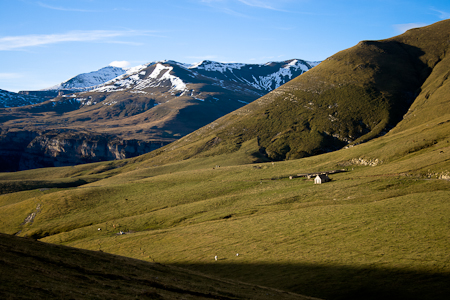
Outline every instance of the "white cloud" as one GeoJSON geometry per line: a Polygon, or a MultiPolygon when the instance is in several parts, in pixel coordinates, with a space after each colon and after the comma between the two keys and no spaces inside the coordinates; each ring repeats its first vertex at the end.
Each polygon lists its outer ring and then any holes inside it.
{"type": "Polygon", "coordinates": [[[130,64],[130,62],[126,61],[114,61],[110,63],[109,66],[117,67],[121,68],[125,68],[129,66],[130,64]]]}
{"type": "Polygon", "coordinates": [[[229,8],[227,5],[226,1],[218,0],[202,0],[201,3],[205,3],[208,6],[224,13],[234,16],[240,17],[249,18],[249,16],[241,13],[229,8]]]}
{"type": "Polygon", "coordinates": [[[398,32],[401,33],[403,33],[410,29],[421,27],[428,25],[429,24],[421,23],[408,23],[404,24],[397,24],[393,25],[394,29],[398,32]]]}
{"type": "Polygon", "coordinates": [[[52,44],[66,42],[84,42],[95,41],[116,42],[120,41],[109,40],[112,38],[143,35],[148,35],[149,31],[137,31],[133,30],[123,31],[97,30],[93,30],[91,31],[71,31],[66,33],[58,34],[36,35],[10,36],[0,37],[0,51],[21,49],[22,48],[52,44]]]}
{"type": "Polygon", "coordinates": [[[236,1],[246,5],[249,6],[274,10],[278,10],[271,4],[275,3],[276,4],[280,2],[279,0],[278,1],[270,0],[237,0],[233,1],[225,0],[202,0],[199,2],[203,3],[212,4],[220,4],[218,3],[225,4],[230,2],[234,2],[236,1]]]}
{"type": "Polygon", "coordinates": [[[18,73],[0,73],[0,80],[16,79],[24,77],[23,76],[23,75],[18,73]]]}
{"type": "Polygon", "coordinates": [[[237,1],[248,6],[266,9],[282,12],[287,12],[287,10],[279,9],[280,5],[283,6],[287,3],[292,1],[290,0],[241,0],[237,0],[237,1]]]}
{"type": "Polygon", "coordinates": [[[48,5],[46,4],[41,2],[37,2],[38,5],[42,7],[54,10],[65,11],[83,12],[94,12],[94,11],[82,9],[70,8],[66,7],[62,7],[58,6],[59,7],[48,5]]]}
{"type": "Polygon", "coordinates": [[[439,14],[439,18],[444,20],[445,19],[449,19],[450,17],[450,13],[448,12],[443,11],[435,9],[431,9],[434,11],[438,13],[439,14]]]}
{"type": "Polygon", "coordinates": [[[274,10],[276,9],[270,4],[270,1],[249,0],[248,0],[237,0],[240,2],[244,4],[249,6],[262,8],[274,10]]]}
{"type": "MultiPolygon", "coordinates": [[[[417,28],[429,25],[430,24],[422,23],[406,23],[404,24],[397,24],[393,25],[394,29],[399,33],[403,33],[410,29],[417,28]]],[[[437,13],[439,18],[442,19],[449,19],[450,17],[450,13],[432,8],[431,9],[431,10],[437,13]]]]}
{"type": "MultiPolygon", "coordinates": [[[[199,2],[224,13],[238,17],[248,18],[252,18],[252,16],[241,12],[238,9],[242,9],[242,5],[254,8],[264,9],[281,12],[288,12],[293,13],[292,11],[284,10],[279,7],[285,7],[287,2],[288,4],[294,0],[199,0],[199,2]],[[236,4],[241,4],[241,7],[234,5],[236,4]]],[[[311,14],[309,13],[301,12],[301,14],[311,14]]],[[[306,1],[304,0],[295,0],[298,1],[306,1]]]]}
{"type": "Polygon", "coordinates": [[[120,44],[136,46],[140,46],[144,45],[144,43],[138,42],[123,41],[119,41],[114,40],[110,41],[104,41],[107,43],[116,44],[120,44]]]}

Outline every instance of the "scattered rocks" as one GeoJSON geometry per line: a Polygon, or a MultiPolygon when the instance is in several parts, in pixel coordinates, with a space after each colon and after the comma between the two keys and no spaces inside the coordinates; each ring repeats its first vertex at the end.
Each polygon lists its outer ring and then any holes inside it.
{"type": "Polygon", "coordinates": [[[436,178],[442,180],[450,180],[450,172],[447,171],[439,173],[434,173],[429,171],[426,175],[429,178],[436,178]]]}
{"type": "Polygon", "coordinates": [[[353,165],[372,166],[376,166],[383,163],[384,162],[376,158],[372,159],[358,158],[353,158],[352,160],[341,163],[340,165],[345,166],[353,165]]]}
{"type": "Polygon", "coordinates": [[[38,204],[36,208],[36,211],[31,213],[31,214],[26,217],[23,223],[20,224],[23,225],[28,224],[33,222],[37,214],[40,212],[41,208],[41,204],[38,204]]]}

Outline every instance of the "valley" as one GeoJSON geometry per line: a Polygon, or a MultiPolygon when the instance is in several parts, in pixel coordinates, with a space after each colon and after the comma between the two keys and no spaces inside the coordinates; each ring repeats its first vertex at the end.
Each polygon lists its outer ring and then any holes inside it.
{"type": "Polygon", "coordinates": [[[176,140],[228,113],[249,103],[315,66],[319,62],[307,62],[299,60],[263,64],[228,64],[206,61],[190,66],[172,61],[153,62],[125,70],[109,67],[91,73],[79,75],[59,85],[43,91],[27,92],[34,95],[53,93],[57,96],[50,100],[27,106],[0,109],[0,158],[0,171],[14,171],[41,167],[58,166],[134,157],[176,140]],[[13,136],[22,136],[17,144],[13,136]],[[7,155],[13,150],[15,157],[7,155]],[[89,146],[80,146],[86,141],[89,146]],[[111,77],[105,83],[99,83],[111,77]],[[41,159],[35,160],[38,155],[41,159]]]}

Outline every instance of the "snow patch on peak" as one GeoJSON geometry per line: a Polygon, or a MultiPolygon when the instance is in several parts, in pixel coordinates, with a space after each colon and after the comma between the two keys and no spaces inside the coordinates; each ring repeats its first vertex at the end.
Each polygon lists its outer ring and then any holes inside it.
{"type": "Polygon", "coordinates": [[[247,65],[243,63],[222,63],[211,61],[205,60],[201,62],[190,67],[189,69],[199,69],[207,71],[215,71],[223,73],[227,71],[227,70],[231,71],[235,69],[240,69],[245,66],[247,65]]]}
{"type": "Polygon", "coordinates": [[[296,59],[294,59],[290,61],[287,65],[288,66],[295,66],[297,64],[298,60],[296,59]]]}
{"type": "Polygon", "coordinates": [[[172,86],[171,90],[185,91],[187,88],[186,84],[178,77],[171,74],[170,73],[173,69],[173,67],[168,67],[166,72],[161,76],[159,80],[168,80],[171,82],[172,86]]]}
{"type": "Polygon", "coordinates": [[[123,91],[129,89],[139,81],[140,81],[140,77],[145,75],[144,69],[155,63],[153,62],[140,65],[130,68],[126,69],[125,73],[108,81],[103,84],[96,87],[93,91],[96,92],[112,92],[123,91]]]}
{"type": "Polygon", "coordinates": [[[155,62],[151,62],[149,63],[148,63],[140,65],[130,68],[127,69],[125,74],[123,75],[125,76],[140,72],[144,69],[154,64],[155,64],[155,62]]]}
{"type": "Polygon", "coordinates": [[[188,67],[188,69],[194,69],[198,67],[203,64],[204,61],[199,61],[201,62],[195,63],[193,64],[188,67]]]}
{"type": "Polygon", "coordinates": [[[160,63],[157,63],[154,69],[150,75],[143,81],[135,87],[140,90],[149,87],[155,86],[155,83],[158,82],[158,86],[162,81],[170,81],[172,86],[170,91],[185,91],[187,88],[186,84],[178,77],[171,74],[173,67],[171,66],[165,66],[160,63]]]}
{"type": "Polygon", "coordinates": [[[185,69],[189,69],[191,66],[191,64],[187,64],[178,62],[173,60],[165,60],[157,62],[160,63],[172,65],[175,65],[181,67],[185,69]]]}
{"type": "Polygon", "coordinates": [[[258,76],[258,79],[252,75],[253,81],[248,83],[256,88],[258,88],[270,91],[277,88],[293,78],[295,71],[297,77],[300,71],[300,75],[308,70],[314,66],[307,62],[297,59],[293,59],[288,61],[282,62],[270,62],[265,64],[264,66],[272,67],[277,64],[285,64],[276,72],[272,73],[265,76],[258,76]]]}
{"type": "Polygon", "coordinates": [[[172,67],[167,67],[159,63],[157,63],[153,71],[149,76],[150,78],[157,79],[157,78],[163,70],[171,70],[174,68],[172,67]]]}
{"type": "Polygon", "coordinates": [[[292,69],[296,70],[296,71],[300,69],[301,70],[304,72],[308,71],[310,69],[305,63],[305,62],[304,62],[296,59],[292,60],[282,68],[287,69],[292,69]]]}

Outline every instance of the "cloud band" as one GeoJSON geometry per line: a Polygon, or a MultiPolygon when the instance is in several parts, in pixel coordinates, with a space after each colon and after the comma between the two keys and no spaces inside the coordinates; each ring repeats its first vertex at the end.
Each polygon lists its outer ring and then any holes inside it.
{"type": "Polygon", "coordinates": [[[95,30],[90,31],[71,31],[66,33],[60,34],[36,35],[10,36],[4,37],[0,37],[0,50],[6,51],[19,49],[36,46],[66,42],[84,42],[106,40],[113,38],[120,37],[143,35],[148,35],[149,31],[137,31],[133,30],[123,31],[95,30]]]}

